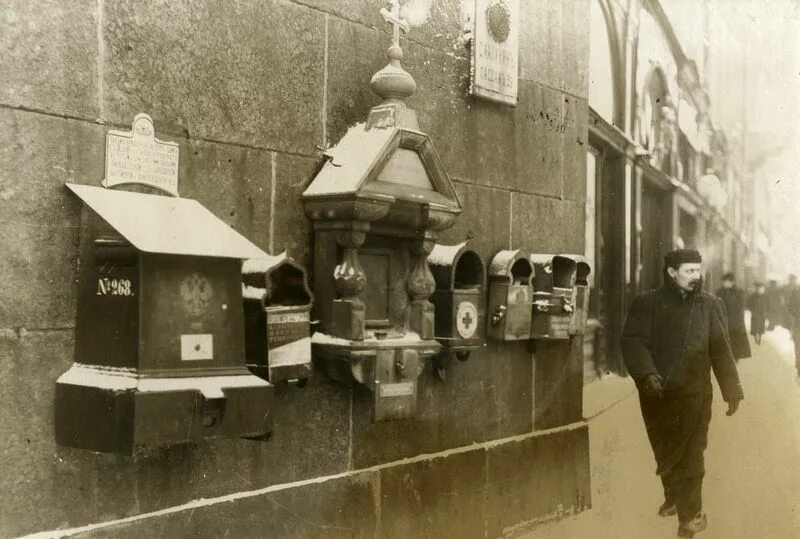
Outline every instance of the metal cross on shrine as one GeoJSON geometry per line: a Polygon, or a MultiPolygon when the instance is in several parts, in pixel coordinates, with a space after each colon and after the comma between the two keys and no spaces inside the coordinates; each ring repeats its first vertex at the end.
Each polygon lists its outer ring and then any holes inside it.
{"type": "Polygon", "coordinates": [[[398,0],[391,0],[391,11],[383,7],[380,12],[386,22],[392,25],[393,29],[393,37],[392,44],[399,47],[400,29],[407,33],[410,28],[408,22],[401,18],[400,17],[400,6],[398,0]]]}

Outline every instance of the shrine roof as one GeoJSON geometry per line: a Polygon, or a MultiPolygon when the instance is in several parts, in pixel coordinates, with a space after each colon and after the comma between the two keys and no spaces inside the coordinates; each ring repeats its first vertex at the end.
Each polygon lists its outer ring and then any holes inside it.
{"type": "Polygon", "coordinates": [[[352,127],[336,145],[326,152],[328,159],[303,194],[304,198],[326,197],[359,193],[372,193],[420,203],[429,203],[460,209],[460,201],[428,136],[416,130],[400,127],[369,127],[362,122],[352,127]]]}
{"type": "Polygon", "coordinates": [[[135,247],[141,251],[154,253],[248,259],[263,259],[268,261],[277,258],[269,255],[236,231],[195,200],[114,190],[94,186],[67,184],[68,188],[113,228],[135,247]]]}

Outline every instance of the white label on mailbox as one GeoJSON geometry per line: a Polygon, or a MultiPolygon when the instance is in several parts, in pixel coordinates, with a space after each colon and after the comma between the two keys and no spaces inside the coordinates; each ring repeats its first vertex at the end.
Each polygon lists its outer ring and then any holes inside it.
{"type": "Polygon", "coordinates": [[[414,386],[413,382],[402,382],[404,383],[384,384],[380,385],[380,397],[392,397],[411,396],[414,392],[414,386]]]}
{"type": "Polygon", "coordinates": [[[181,360],[206,360],[213,359],[213,336],[210,334],[185,334],[181,336],[181,360]]]}
{"type": "Polygon", "coordinates": [[[458,333],[463,339],[468,339],[474,336],[476,332],[478,323],[478,313],[474,304],[468,301],[464,301],[458,304],[456,315],[456,325],[458,333]]]}

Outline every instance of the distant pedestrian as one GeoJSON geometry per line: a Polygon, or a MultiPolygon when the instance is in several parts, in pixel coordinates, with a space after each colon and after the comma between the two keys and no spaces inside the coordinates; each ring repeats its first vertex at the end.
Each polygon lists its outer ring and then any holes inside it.
{"type": "Polygon", "coordinates": [[[725,307],[727,318],[727,327],[733,354],[736,360],[749,357],[751,356],[750,346],[744,319],[745,301],[744,293],[735,285],[735,277],[733,273],[726,273],[722,278],[722,286],[715,294],[721,299],[725,307]]]}
{"type": "Polygon", "coordinates": [[[689,537],[706,528],[707,521],[702,509],[702,483],[705,471],[703,454],[707,444],[707,433],[711,417],[712,391],[710,371],[713,370],[728,408],[727,415],[735,414],[743,394],[727,333],[724,307],[721,300],[702,292],[702,260],[698,251],[681,249],[665,255],[664,286],[636,297],[629,310],[622,335],[623,360],[638,388],[641,411],[664,490],[665,500],[657,512],[662,516],[679,515],[678,536],[689,537]]]}
{"type": "Polygon", "coordinates": [[[784,310],[783,299],[783,295],[782,291],[778,285],[776,280],[770,279],[768,285],[766,292],[767,310],[767,331],[770,331],[783,324],[783,316],[784,310]]]}
{"type": "Polygon", "coordinates": [[[750,332],[754,337],[756,344],[760,344],[762,336],[765,330],[767,311],[767,304],[766,289],[763,283],[757,282],[755,285],[755,290],[749,297],[747,301],[747,309],[751,312],[750,323],[750,332]]]}
{"type": "Polygon", "coordinates": [[[789,284],[787,287],[786,301],[787,311],[787,319],[790,323],[789,327],[794,344],[796,367],[799,377],[800,375],[800,287],[797,283],[797,277],[794,275],[789,275],[789,284]]]}

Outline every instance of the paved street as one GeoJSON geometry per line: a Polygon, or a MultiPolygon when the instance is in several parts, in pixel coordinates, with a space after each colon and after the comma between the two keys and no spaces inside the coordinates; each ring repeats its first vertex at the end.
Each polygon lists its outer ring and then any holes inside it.
{"type": "MultiPolygon", "coordinates": [[[[735,416],[726,418],[724,404],[715,386],[714,411],[706,454],[706,479],[704,483],[704,507],[708,515],[709,528],[696,537],[705,539],[768,538],[800,538],[800,387],[795,379],[791,343],[786,332],[781,329],[766,336],[760,347],[753,345],[754,357],[740,362],[739,367],[746,399],[735,416]]],[[[530,539],[621,538],[655,538],[676,536],[677,516],[667,519],[656,516],[656,509],[663,500],[659,482],[654,473],[655,465],[646,437],[632,384],[627,380],[627,391],[621,393],[622,380],[612,378],[609,389],[587,387],[587,407],[606,407],[615,400],[607,394],[627,395],[615,405],[590,420],[593,509],[577,516],[543,526],[525,536],[530,539]]],[[[585,410],[586,417],[592,417],[596,410],[585,410]]]]}

